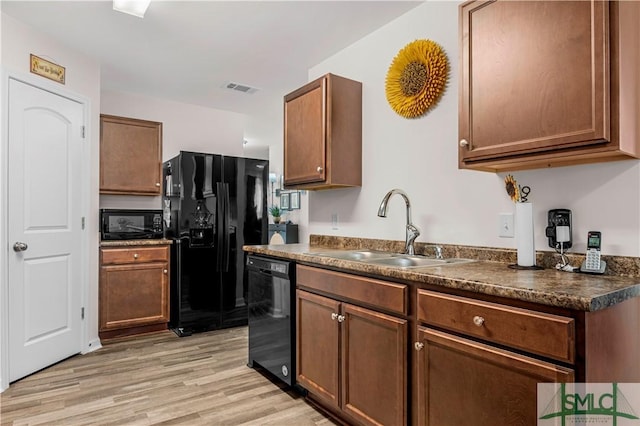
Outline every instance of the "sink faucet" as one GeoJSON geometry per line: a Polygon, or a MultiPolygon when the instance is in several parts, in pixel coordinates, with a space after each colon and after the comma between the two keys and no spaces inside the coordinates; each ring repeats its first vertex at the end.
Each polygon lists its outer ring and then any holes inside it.
{"type": "Polygon", "coordinates": [[[380,217],[386,217],[387,213],[386,212],[389,199],[395,194],[399,194],[404,198],[406,206],[406,231],[405,254],[413,255],[415,254],[414,247],[414,241],[420,234],[419,230],[411,223],[411,208],[409,199],[406,193],[399,189],[391,189],[384,197],[379,207],[377,215],[380,217]]]}

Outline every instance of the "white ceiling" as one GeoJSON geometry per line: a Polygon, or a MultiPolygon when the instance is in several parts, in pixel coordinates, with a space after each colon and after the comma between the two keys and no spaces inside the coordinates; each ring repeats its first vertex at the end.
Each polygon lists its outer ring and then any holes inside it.
{"type": "Polygon", "coordinates": [[[152,0],[144,19],[113,11],[111,1],[22,1],[2,0],[2,12],[34,27],[74,49],[96,59],[101,65],[101,89],[141,93],[149,96],[249,114],[274,105],[274,99],[280,102],[285,94],[307,82],[308,69],[420,4],[425,0],[399,1],[172,1],[152,0]],[[223,88],[229,81],[258,88],[257,93],[247,94],[223,88]]]}

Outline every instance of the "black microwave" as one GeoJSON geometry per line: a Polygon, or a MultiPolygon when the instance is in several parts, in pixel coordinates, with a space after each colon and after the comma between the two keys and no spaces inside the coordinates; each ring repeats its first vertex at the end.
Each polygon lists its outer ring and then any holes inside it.
{"type": "Polygon", "coordinates": [[[157,239],[163,237],[162,210],[138,210],[116,209],[100,209],[101,237],[102,240],[120,240],[143,239],[157,239]]]}

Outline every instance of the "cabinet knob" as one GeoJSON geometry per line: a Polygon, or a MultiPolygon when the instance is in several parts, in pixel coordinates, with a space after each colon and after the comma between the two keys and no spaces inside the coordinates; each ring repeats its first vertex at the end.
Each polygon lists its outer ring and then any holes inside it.
{"type": "Polygon", "coordinates": [[[344,315],[338,315],[337,317],[337,321],[340,323],[344,322],[346,318],[344,315]]]}
{"type": "Polygon", "coordinates": [[[135,259],[136,259],[140,256],[136,253],[135,252],[133,256],[134,258],[135,259]]]}
{"type": "Polygon", "coordinates": [[[485,320],[483,317],[479,316],[474,316],[473,318],[473,322],[476,326],[480,327],[484,325],[485,320]]]}
{"type": "Polygon", "coordinates": [[[424,347],[424,343],[420,342],[415,342],[414,345],[416,351],[419,351],[423,349],[424,347]]]}
{"type": "Polygon", "coordinates": [[[160,187],[161,185],[158,181],[155,185],[156,187],[160,187]]]}
{"type": "Polygon", "coordinates": [[[463,139],[459,141],[459,145],[464,148],[469,146],[469,142],[465,139],[463,139]]]}
{"type": "Polygon", "coordinates": [[[338,318],[338,314],[336,313],[332,313],[331,315],[331,319],[335,321],[338,318]]]}
{"type": "Polygon", "coordinates": [[[168,272],[167,268],[166,270],[165,268],[163,271],[164,274],[167,274],[168,272]]]}
{"type": "Polygon", "coordinates": [[[319,166],[317,168],[317,172],[320,173],[324,172],[323,171],[323,167],[319,166]]]}

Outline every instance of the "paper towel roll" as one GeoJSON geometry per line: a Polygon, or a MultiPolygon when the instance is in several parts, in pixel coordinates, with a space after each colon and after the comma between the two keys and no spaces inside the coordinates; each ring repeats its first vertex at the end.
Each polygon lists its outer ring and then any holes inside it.
{"type": "Polygon", "coordinates": [[[517,262],[518,266],[534,266],[536,262],[534,237],[533,214],[533,208],[532,203],[525,203],[520,202],[515,203],[516,209],[516,222],[515,233],[517,248],[517,262]]]}

